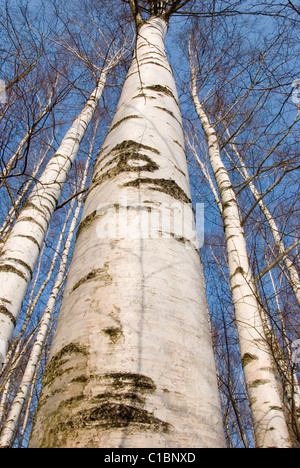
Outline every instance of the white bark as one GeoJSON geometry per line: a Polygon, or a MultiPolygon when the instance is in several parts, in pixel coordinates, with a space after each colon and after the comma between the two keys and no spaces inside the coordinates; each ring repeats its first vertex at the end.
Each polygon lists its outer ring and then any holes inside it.
{"type": "Polygon", "coordinates": [[[241,223],[237,200],[227,171],[221,159],[218,140],[215,130],[211,125],[201,104],[198,96],[195,70],[193,70],[192,87],[192,94],[196,110],[208,143],[211,166],[216,180],[223,208],[222,213],[226,239],[231,289],[245,378],[254,427],[257,447],[262,448],[274,447],[283,448],[291,447],[291,442],[283,411],[281,395],[278,388],[275,365],[265,334],[260,307],[255,294],[256,289],[250,268],[245,237],[241,223]]]}
{"type": "Polygon", "coordinates": [[[18,365],[18,361],[16,362],[24,352],[21,348],[22,346],[22,340],[28,324],[29,323],[40,298],[52,277],[55,267],[65,235],[70,216],[72,216],[75,199],[74,199],[71,204],[65,219],[55,249],[48,272],[36,294],[34,296],[36,282],[40,269],[40,263],[42,256],[43,249],[40,256],[40,260],[37,268],[35,284],[32,285],[32,290],[28,301],[28,305],[25,318],[19,331],[10,344],[10,347],[3,364],[2,371],[4,373],[9,365],[10,372],[14,370],[16,365],[18,365]],[[11,362],[12,355],[15,359],[11,362]]]}
{"type": "Polygon", "coordinates": [[[289,281],[294,293],[299,306],[300,306],[300,278],[297,270],[295,266],[291,260],[288,255],[285,254],[286,248],[282,239],[281,233],[271,213],[260,194],[250,176],[247,168],[235,144],[231,142],[231,146],[239,161],[245,180],[249,180],[248,184],[251,191],[260,208],[266,219],[273,237],[275,245],[277,249],[279,254],[283,256],[282,260],[284,263],[289,274],[289,281]]]}
{"type": "Polygon", "coordinates": [[[0,367],[4,360],[13,331],[39,254],[40,249],[51,218],[61,194],[67,175],[78,152],[80,143],[91,120],[100,98],[105,84],[108,69],[106,68],[102,73],[94,90],[91,94],[80,114],[75,120],[63,139],[59,148],[48,164],[40,179],[31,194],[3,247],[0,258],[0,367]]]}
{"type": "MultiPolygon", "coordinates": [[[[68,258],[75,230],[81,209],[83,197],[82,194],[79,198],[69,230],[55,282],[55,283],[49,298],[42,318],[40,322],[39,330],[33,346],[30,355],[19,389],[15,397],[2,430],[0,438],[0,448],[10,447],[12,443],[15,431],[17,427],[23,406],[28,396],[36,370],[43,352],[43,346],[48,332],[57,298],[59,294],[64,281],[68,258]]],[[[91,154],[87,161],[85,170],[82,181],[81,188],[85,188],[90,158],[91,154]]]]}
{"type": "Polygon", "coordinates": [[[52,141],[49,145],[47,149],[41,157],[38,162],[32,173],[31,179],[27,180],[24,184],[21,191],[18,196],[15,202],[15,206],[11,207],[7,216],[1,227],[0,232],[0,250],[1,252],[2,245],[5,241],[6,236],[11,228],[13,224],[15,215],[15,208],[18,210],[26,195],[29,189],[37,175],[50,149],[54,139],[54,137],[52,141]]]}
{"type": "Polygon", "coordinates": [[[185,215],[186,228],[194,229],[181,118],[175,83],[164,49],[164,37],[167,26],[163,19],[153,18],[139,29],[135,56],[123,88],[116,114],[95,166],[92,183],[87,196],[63,299],[41,397],[43,404],[38,411],[30,443],[32,447],[221,447],[225,444],[203,276],[198,252],[188,237],[184,237],[180,223],[174,222],[171,230],[165,219],[159,223],[160,210],[170,211],[174,206],[181,217],[185,215]],[[149,213],[151,222],[157,221],[149,236],[149,213]]]}
{"type": "Polygon", "coordinates": [[[221,215],[223,210],[222,204],[216,188],[211,176],[207,168],[198,155],[195,145],[190,142],[188,142],[190,149],[192,152],[197,162],[198,163],[202,173],[205,178],[210,189],[213,195],[218,208],[221,215]]]}
{"type": "MultiPolygon", "coordinates": [[[[282,262],[283,261],[288,272],[288,279],[299,306],[300,306],[300,278],[297,269],[289,257],[286,253],[287,251],[279,229],[270,211],[266,205],[262,197],[251,178],[243,159],[238,150],[235,144],[231,141],[230,145],[238,159],[243,177],[248,183],[249,187],[267,222],[275,244],[282,262]]],[[[285,369],[288,367],[285,363],[283,371],[286,373],[287,385],[292,387],[286,391],[292,404],[291,407],[295,407],[296,418],[298,419],[298,423],[299,425],[300,411],[300,399],[299,386],[297,378],[293,371],[285,369]]],[[[270,270],[271,279],[274,289],[277,304],[277,308],[283,329],[282,328],[284,340],[286,336],[284,324],[277,298],[272,276],[270,270]]],[[[286,346],[289,352],[291,359],[291,353],[290,344],[286,342],[286,346]]],[[[228,129],[227,131],[230,138],[230,135],[228,129]]]]}
{"type": "Polygon", "coordinates": [[[47,105],[43,108],[40,109],[38,117],[28,129],[25,135],[20,142],[16,151],[11,157],[1,174],[0,179],[0,187],[2,184],[2,180],[9,176],[14,167],[17,165],[19,159],[22,155],[23,151],[26,147],[30,140],[36,128],[40,122],[44,119],[54,106],[54,100],[53,102],[54,95],[54,91],[58,83],[58,77],[56,79],[49,97],[47,105]]]}

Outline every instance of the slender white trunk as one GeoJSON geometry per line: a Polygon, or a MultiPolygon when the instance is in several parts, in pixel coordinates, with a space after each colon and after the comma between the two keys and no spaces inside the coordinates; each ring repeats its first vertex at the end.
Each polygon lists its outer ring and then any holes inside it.
{"type": "MultiPolygon", "coordinates": [[[[247,168],[235,144],[231,143],[230,145],[238,159],[243,176],[248,183],[250,189],[262,212],[266,219],[276,247],[280,256],[281,256],[289,275],[288,279],[299,306],[300,306],[300,278],[297,269],[289,257],[286,253],[287,250],[285,246],[276,222],[256,187],[254,183],[251,179],[247,168]]],[[[290,386],[290,391],[287,391],[290,401],[294,400],[291,405],[291,407],[295,406],[295,412],[299,426],[300,412],[300,399],[299,386],[296,375],[288,367],[285,362],[283,371],[285,372],[287,380],[287,385],[290,386]]],[[[284,339],[286,336],[284,322],[282,316],[279,303],[276,295],[276,291],[272,276],[270,272],[272,282],[277,303],[277,309],[282,325],[284,339]]],[[[292,362],[290,344],[286,341],[286,346],[289,352],[290,363],[292,362]]]]}
{"type": "Polygon", "coordinates": [[[188,233],[182,232],[184,218],[185,228],[195,233],[180,111],[175,83],[164,49],[164,36],[168,25],[161,19],[153,17],[139,29],[134,59],[126,79],[114,119],[95,166],[92,183],[88,193],[71,264],[49,362],[46,370],[40,405],[29,446],[37,447],[221,447],[225,444],[203,277],[199,254],[188,233]],[[169,223],[172,209],[177,218],[169,223]]]}
{"type": "Polygon", "coordinates": [[[285,255],[286,249],[279,229],[276,222],[261,196],[254,183],[251,179],[247,168],[241,156],[234,143],[231,143],[231,146],[235,153],[239,161],[245,180],[249,180],[248,184],[251,191],[260,208],[266,219],[273,237],[275,245],[277,249],[279,254],[283,256],[282,260],[284,263],[289,274],[289,282],[292,288],[299,306],[300,306],[300,278],[297,270],[295,266],[291,260],[288,255],[285,255]]]}
{"type": "MultiPolygon", "coordinates": [[[[80,214],[83,198],[82,194],[79,198],[69,230],[67,238],[53,289],[48,300],[33,347],[18,391],[15,397],[2,430],[0,440],[0,448],[10,447],[13,440],[14,435],[20,416],[21,412],[30,390],[37,366],[43,352],[43,346],[48,332],[57,298],[59,294],[64,281],[68,258],[75,230],[78,218],[80,214]]],[[[82,180],[81,189],[85,187],[87,177],[90,158],[90,156],[87,161],[84,175],[82,180]]]]}
{"type": "MultiPolygon", "coordinates": [[[[26,315],[22,325],[18,333],[14,338],[10,345],[8,352],[4,361],[2,371],[5,372],[8,365],[10,371],[15,368],[15,362],[24,351],[21,349],[22,345],[22,340],[28,324],[43,292],[51,280],[60,251],[65,235],[70,216],[72,215],[75,198],[72,202],[65,219],[55,249],[48,272],[39,289],[34,296],[34,284],[28,301],[28,306],[26,311],[26,315]],[[12,355],[14,358],[13,364],[11,361],[12,355]]],[[[36,280],[38,277],[40,266],[40,262],[39,261],[36,280]]],[[[43,257],[41,252],[40,259],[43,257]]]]}
{"type": "Polygon", "coordinates": [[[292,446],[282,406],[282,398],[279,392],[275,366],[271,351],[266,339],[260,307],[256,297],[256,290],[249,263],[245,237],[241,223],[237,200],[227,171],[221,159],[218,140],[215,130],[211,125],[201,104],[198,96],[195,71],[193,71],[192,92],[195,108],[203,128],[208,143],[211,166],[216,180],[223,208],[222,213],[226,239],[231,288],[241,352],[243,367],[253,422],[257,447],[263,448],[274,447],[283,448],[292,446]]]}
{"type": "Polygon", "coordinates": [[[61,194],[62,189],[73,162],[78,152],[81,141],[91,120],[100,98],[106,81],[107,68],[102,73],[96,87],[90,96],[81,112],[68,131],[56,153],[50,161],[23,208],[4,245],[0,258],[0,367],[4,360],[8,347],[28,286],[30,282],[43,240],[51,218],[61,194]]]}
{"type": "Polygon", "coordinates": [[[210,174],[207,168],[204,163],[203,163],[199,157],[196,149],[194,145],[192,145],[189,141],[189,146],[197,162],[198,163],[202,173],[205,178],[210,189],[214,197],[216,203],[218,207],[220,214],[222,215],[223,208],[222,205],[220,198],[214,183],[210,174]]]}
{"type": "Polygon", "coordinates": [[[54,91],[58,83],[58,78],[56,78],[54,85],[49,97],[48,104],[42,109],[41,107],[38,117],[28,129],[25,135],[22,139],[15,153],[11,157],[1,174],[0,179],[0,187],[2,184],[2,180],[9,176],[11,172],[17,164],[19,159],[30,140],[36,128],[39,124],[49,113],[54,105],[54,91]]]}
{"type": "Polygon", "coordinates": [[[5,240],[6,236],[10,230],[13,224],[15,215],[15,208],[18,210],[28,191],[33,182],[37,175],[51,147],[53,140],[52,140],[47,149],[39,160],[37,165],[33,171],[30,179],[25,182],[20,193],[19,194],[15,202],[15,206],[11,207],[7,216],[1,227],[0,232],[0,252],[5,240]]]}

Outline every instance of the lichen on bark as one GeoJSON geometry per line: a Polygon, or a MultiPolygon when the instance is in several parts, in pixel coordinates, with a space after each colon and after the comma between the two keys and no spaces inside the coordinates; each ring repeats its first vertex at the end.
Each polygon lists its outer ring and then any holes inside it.
{"type": "Polygon", "coordinates": [[[148,189],[156,191],[163,192],[176,199],[185,203],[191,204],[192,202],[191,200],[181,187],[172,179],[161,179],[143,178],[141,177],[139,178],[124,184],[125,187],[139,187],[146,186],[148,189]]]}

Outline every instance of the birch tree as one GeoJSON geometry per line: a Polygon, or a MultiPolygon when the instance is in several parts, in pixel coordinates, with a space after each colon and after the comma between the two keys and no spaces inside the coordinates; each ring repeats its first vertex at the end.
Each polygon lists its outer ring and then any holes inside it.
{"type": "Polygon", "coordinates": [[[230,283],[240,344],[243,367],[254,427],[257,447],[263,448],[278,447],[284,448],[291,447],[291,442],[287,425],[284,414],[281,393],[278,387],[275,364],[265,331],[264,322],[261,306],[256,297],[256,290],[249,262],[245,237],[242,226],[238,207],[239,205],[228,174],[221,157],[217,133],[211,124],[199,99],[197,87],[197,73],[195,65],[191,58],[192,76],[192,95],[196,111],[204,131],[209,149],[210,162],[220,196],[227,248],[230,283]]]}
{"type": "Polygon", "coordinates": [[[197,246],[192,240],[195,233],[181,119],[175,82],[165,51],[164,42],[170,16],[189,2],[138,2],[129,0],[129,4],[135,19],[137,35],[134,57],[126,78],[114,118],[95,165],[91,184],[87,196],[70,269],[49,362],[46,368],[40,406],[37,412],[30,447],[224,447],[224,437],[203,276],[197,246]],[[176,209],[178,218],[170,219],[176,209]]]}
{"type": "Polygon", "coordinates": [[[32,277],[34,267],[36,263],[42,243],[52,215],[58,203],[66,178],[78,152],[80,144],[96,109],[104,88],[108,72],[116,65],[122,56],[124,49],[120,50],[112,54],[108,53],[107,60],[97,78],[97,85],[89,97],[80,113],[76,118],[63,139],[57,151],[51,159],[19,215],[18,219],[5,241],[1,254],[0,277],[0,313],[2,326],[0,333],[0,360],[1,366],[5,357],[22,304],[23,300],[32,277]]]}
{"type": "MultiPolygon", "coordinates": [[[[68,172],[51,218],[48,205],[49,220],[21,309],[0,376],[0,434],[2,447],[27,447],[34,411],[38,407],[30,446],[47,447],[188,446],[223,446],[219,394],[226,443],[229,448],[280,445],[281,430],[276,417],[276,439],[257,443],[253,438],[258,429],[262,440],[264,427],[252,424],[253,404],[243,371],[249,357],[239,345],[240,328],[236,326],[236,300],[231,287],[251,296],[254,313],[260,314],[255,340],[263,324],[263,351],[268,355],[282,408],[271,408],[279,412],[284,432],[288,428],[292,446],[299,446],[299,369],[297,345],[299,336],[299,305],[297,300],[299,273],[299,199],[298,189],[299,149],[297,103],[299,12],[294,2],[173,1],[119,0],[96,2],[85,0],[39,2],[6,0],[0,18],[3,35],[0,63],[0,83],[7,96],[0,96],[0,168],[0,248],[8,240],[32,189],[35,194],[43,173],[101,73],[104,64],[117,53],[127,32],[137,43],[128,42],[128,51],[134,49],[133,60],[120,97],[121,88],[130,63],[125,54],[107,80],[107,86],[92,120],[100,118],[97,134],[88,127],[76,159],[68,172]],[[60,281],[67,260],[63,248],[79,196],[86,200],[81,223],[70,236],[78,239],[66,285],[60,281]],[[205,243],[201,251],[210,316],[209,322],[195,238],[191,199],[197,212],[197,202],[205,203],[205,243]],[[198,97],[204,115],[200,123],[191,98],[187,39],[191,28],[194,39],[198,97]],[[95,139],[95,148],[102,148],[98,156],[93,152],[94,171],[88,174],[88,189],[81,189],[90,138],[95,139]],[[239,268],[250,268],[244,276],[249,289],[235,283],[228,260],[228,247],[239,268]],[[236,221],[240,251],[228,244],[236,239],[227,230],[236,221]],[[189,179],[187,175],[182,129],[187,131],[189,179]],[[164,38],[179,90],[178,94],[164,48],[164,38]],[[63,301],[54,342],[51,346],[62,297],[63,301]]],[[[261,381],[253,378],[249,387],[266,390],[261,381]]]]}
{"type": "MultiPolygon", "coordinates": [[[[28,397],[34,379],[35,373],[43,352],[44,346],[53,315],[54,307],[61,289],[64,282],[68,259],[76,226],[81,210],[81,206],[83,199],[83,194],[80,194],[76,209],[69,227],[69,232],[65,244],[59,267],[54,286],[50,295],[43,315],[40,321],[39,328],[35,341],[32,347],[29,359],[18,391],[12,404],[1,433],[0,442],[0,447],[4,448],[11,446],[13,439],[20,417],[24,405],[28,397]]],[[[91,156],[91,151],[87,161],[81,184],[81,191],[85,188],[91,156]]]]}
{"type": "MultiPolygon", "coordinates": [[[[274,243],[284,263],[289,274],[289,281],[299,306],[300,306],[300,278],[297,270],[291,259],[286,254],[287,249],[281,235],[281,229],[278,227],[276,222],[270,211],[264,202],[263,197],[258,190],[250,175],[243,159],[234,142],[231,142],[230,145],[237,158],[245,181],[249,181],[249,187],[268,224],[269,228],[274,240],[274,243]]],[[[298,114],[296,118],[298,118],[298,114]]]]}

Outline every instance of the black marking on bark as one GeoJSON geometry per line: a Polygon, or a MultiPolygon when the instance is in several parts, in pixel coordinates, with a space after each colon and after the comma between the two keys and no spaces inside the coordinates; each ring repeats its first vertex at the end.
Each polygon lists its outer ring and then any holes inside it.
{"type": "Polygon", "coordinates": [[[25,238],[29,240],[37,246],[40,251],[40,246],[39,244],[34,237],[26,235],[19,234],[14,237],[16,237],[25,238]]]}
{"type": "MultiPolygon", "coordinates": [[[[159,55],[165,58],[166,60],[166,55],[163,50],[164,49],[159,50],[158,46],[156,46],[155,50],[152,50],[151,53],[154,53],[159,55]]],[[[149,48],[149,44],[143,44],[143,43],[136,47],[136,50],[138,50],[144,47],[145,47],[149,48]]],[[[142,55],[146,55],[148,54],[144,54],[142,55]]]]}
{"type": "Polygon", "coordinates": [[[31,209],[38,211],[47,222],[47,218],[45,214],[45,210],[47,210],[49,214],[52,214],[52,211],[47,206],[43,206],[43,209],[39,207],[30,201],[28,201],[24,204],[23,209],[28,210],[33,210],[31,209]]]}
{"type": "Polygon", "coordinates": [[[93,400],[95,403],[100,400],[104,400],[108,401],[109,400],[126,402],[126,400],[132,402],[132,404],[141,405],[142,407],[145,403],[145,398],[137,395],[136,393],[132,392],[123,393],[109,392],[106,392],[99,394],[94,397],[93,400]]]}
{"type": "Polygon", "coordinates": [[[157,106],[153,106],[156,108],[165,112],[176,120],[179,125],[181,126],[181,123],[174,114],[173,112],[163,107],[157,106]]]}
{"type": "Polygon", "coordinates": [[[5,298],[0,298],[0,302],[3,302],[11,305],[13,303],[11,301],[5,298]]]}
{"type": "Polygon", "coordinates": [[[173,99],[179,108],[179,104],[172,90],[165,86],[159,85],[161,84],[155,84],[157,85],[146,86],[145,89],[160,93],[164,94],[172,98],[174,98],[173,99]]]}
{"type": "MultiPolygon", "coordinates": [[[[104,150],[105,150],[109,147],[107,146],[100,151],[97,161],[95,165],[95,168],[100,164],[107,158],[111,156],[115,156],[121,153],[129,151],[134,151],[138,153],[142,151],[149,151],[159,155],[160,153],[157,149],[137,142],[133,140],[124,140],[111,149],[108,153],[103,156],[104,150]]],[[[95,170],[94,168],[94,172],[95,174],[95,170]]]]}
{"type": "Polygon", "coordinates": [[[103,329],[103,333],[107,335],[109,337],[111,345],[112,344],[116,344],[119,339],[123,336],[122,328],[118,327],[110,327],[103,329]]]}
{"type": "Polygon", "coordinates": [[[258,360],[258,357],[253,355],[250,353],[245,353],[242,358],[242,364],[243,368],[247,366],[249,364],[253,362],[258,360]]]}
{"type": "Polygon", "coordinates": [[[113,148],[109,154],[116,151],[120,151],[129,149],[142,150],[147,150],[159,155],[160,153],[157,149],[132,140],[124,140],[113,148]]]}
{"type": "Polygon", "coordinates": [[[233,198],[231,199],[226,202],[222,203],[223,210],[224,210],[231,207],[232,205],[233,204],[238,205],[237,200],[233,198]]]}
{"type": "Polygon", "coordinates": [[[32,269],[27,263],[20,259],[14,258],[5,258],[5,261],[14,262],[22,266],[26,269],[27,269],[31,277],[33,276],[33,271],[32,269]]]}
{"type": "Polygon", "coordinates": [[[51,384],[56,378],[64,374],[66,370],[62,368],[62,365],[66,363],[67,361],[66,357],[75,354],[80,354],[84,356],[88,355],[87,347],[74,343],[70,343],[64,347],[54,356],[52,358],[46,367],[44,378],[44,384],[47,385],[51,384]]]}
{"type": "Polygon", "coordinates": [[[78,238],[82,231],[88,227],[92,224],[94,220],[99,218],[99,214],[97,214],[97,211],[94,211],[83,219],[80,224],[77,231],[76,237],[78,238]]]}
{"type": "Polygon", "coordinates": [[[140,93],[138,94],[137,95],[132,97],[132,101],[134,99],[140,98],[144,98],[146,99],[151,98],[145,94],[141,93],[140,93]]]}
{"type": "Polygon", "coordinates": [[[101,184],[105,181],[116,177],[120,174],[126,172],[135,172],[139,173],[143,171],[146,172],[153,172],[159,169],[159,165],[148,156],[141,153],[141,150],[147,150],[155,153],[155,154],[159,153],[156,149],[142,144],[137,143],[131,140],[126,140],[115,146],[105,158],[109,156],[113,156],[111,160],[106,163],[99,171],[95,173],[90,190],[101,184]],[[106,172],[105,171],[106,168],[110,168],[106,172]]]}
{"type": "Polygon", "coordinates": [[[114,158],[105,165],[100,172],[101,173],[107,166],[114,165],[109,169],[100,175],[96,174],[96,175],[92,182],[93,186],[100,185],[105,181],[116,177],[122,173],[129,172],[153,172],[159,169],[159,167],[151,158],[146,155],[136,152],[132,151],[128,151],[122,153],[114,158]]]}
{"type": "Polygon", "coordinates": [[[245,274],[245,272],[243,268],[241,267],[237,267],[235,271],[230,277],[230,279],[234,278],[236,275],[240,274],[244,276],[245,274]]]}
{"type": "Polygon", "coordinates": [[[120,125],[124,122],[131,119],[141,119],[142,117],[138,115],[129,115],[131,116],[127,116],[118,121],[118,122],[111,127],[108,133],[112,132],[114,130],[120,125]]]}
{"type": "MultiPolygon", "coordinates": [[[[136,431],[145,432],[168,433],[173,428],[170,424],[156,417],[154,413],[145,407],[147,396],[153,394],[156,390],[156,386],[151,378],[138,374],[127,372],[117,372],[99,375],[90,375],[86,377],[83,373],[69,381],[76,386],[65,400],[61,400],[57,407],[50,410],[47,420],[47,425],[41,445],[45,448],[49,445],[60,447],[65,445],[68,441],[72,441],[72,434],[79,429],[91,430],[99,432],[114,429],[125,429],[129,427],[136,431]],[[91,381],[96,382],[98,393],[93,395],[84,391],[86,387],[91,381]]],[[[68,360],[72,361],[72,354],[82,353],[87,356],[86,349],[72,343],[66,347],[51,360],[46,371],[48,380],[52,382],[55,378],[65,374],[66,370],[61,368],[68,360]]],[[[49,396],[56,394],[58,390],[54,390],[49,396]]],[[[90,440],[88,446],[94,445],[90,440]]]]}
{"type": "MultiPolygon", "coordinates": [[[[278,406],[271,406],[271,410],[278,411],[282,412],[283,411],[282,407],[278,406]]],[[[273,428],[268,429],[271,430],[275,428],[273,428]]]]}
{"type": "MultiPolygon", "coordinates": [[[[18,222],[31,222],[35,224],[44,232],[45,232],[45,228],[37,221],[34,218],[30,217],[21,217],[23,218],[19,218],[18,222]]],[[[48,219],[47,221],[47,226],[48,224],[48,219]]]]}
{"type": "Polygon", "coordinates": [[[235,234],[233,234],[231,235],[226,238],[227,240],[227,241],[233,238],[236,238],[238,236],[235,234]]]}
{"type": "Polygon", "coordinates": [[[86,384],[88,382],[89,378],[85,375],[81,375],[71,380],[71,383],[81,383],[86,384]]]}
{"type": "Polygon", "coordinates": [[[103,287],[112,283],[112,279],[110,275],[109,276],[107,272],[108,268],[108,266],[109,265],[105,264],[105,268],[95,269],[91,271],[85,276],[76,283],[72,289],[71,292],[73,292],[82,285],[86,283],[97,281],[98,282],[103,283],[103,287]]]}
{"type": "Polygon", "coordinates": [[[235,285],[231,287],[231,291],[235,290],[236,289],[240,288],[243,286],[240,284],[236,284],[238,285],[235,285]]]}
{"type": "Polygon", "coordinates": [[[147,430],[153,432],[159,432],[166,433],[170,431],[171,425],[158,419],[151,413],[143,409],[137,408],[131,405],[127,405],[122,403],[104,403],[97,406],[81,411],[67,421],[59,424],[55,429],[56,433],[58,431],[75,430],[81,428],[91,429],[94,428],[106,430],[117,428],[133,427],[137,430],[143,431],[147,430]]]}
{"type": "Polygon", "coordinates": [[[148,59],[152,57],[148,57],[147,61],[142,61],[142,63],[140,59],[139,64],[141,66],[150,64],[153,65],[158,66],[165,69],[167,71],[171,73],[170,67],[169,69],[166,65],[165,65],[156,61],[152,60],[150,60],[148,59]]]}
{"type": "Polygon", "coordinates": [[[249,388],[258,388],[260,386],[270,383],[270,381],[266,379],[258,379],[249,384],[248,385],[249,388]]]}
{"type": "Polygon", "coordinates": [[[51,213],[54,212],[58,202],[57,197],[50,192],[48,192],[43,194],[43,198],[53,206],[53,211],[51,211],[51,213]],[[50,195],[51,199],[48,198],[50,195]]]}
{"type": "Polygon", "coordinates": [[[122,337],[124,337],[122,325],[120,318],[119,319],[120,310],[118,307],[114,306],[114,308],[109,315],[115,323],[115,325],[107,328],[103,329],[103,333],[107,335],[108,336],[110,340],[110,344],[113,345],[117,343],[122,337]]]}
{"type": "Polygon", "coordinates": [[[170,236],[177,241],[185,245],[193,248],[195,247],[191,240],[185,237],[177,235],[178,234],[173,233],[169,233],[170,236]]]}
{"type": "MultiPolygon", "coordinates": [[[[145,403],[147,394],[152,394],[157,389],[152,379],[140,374],[118,372],[95,377],[102,382],[106,390],[98,394],[88,401],[89,407],[92,402],[94,406],[80,411],[68,420],[56,426],[55,430],[60,432],[77,429],[82,427],[89,428],[107,429],[133,427],[137,430],[143,431],[160,432],[165,433],[170,431],[171,425],[159,419],[152,413],[143,408],[145,403]]],[[[68,404],[76,404],[83,399],[73,398],[68,404]]]]}
{"type": "Polygon", "coordinates": [[[153,190],[165,193],[174,198],[180,201],[191,204],[191,200],[186,194],[182,188],[173,180],[169,179],[159,179],[143,178],[139,178],[124,184],[124,187],[135,187],[139,188],[143,185],[147,185],[147,188],[153,190]]]}
{"type": "Polygon", "coordinates": [[[185,148],[176,140],[175,139],[173,140],[185,153],[185,148]]]}
{"type": "MultiPolygon", "coordinates": [[[[230,185],[222,187],[220,190],[220,193],[222,193],[228,190],[233,190],[233,187],[230,183],[230,185]]],[[[231,201],[233,200],[237,203],[235,199],[231,199],[231,201]]],[[[226,171],[225,167],[224,170],[226,171]]],[[[222,169],[221,167],[220,169],[222,169]]]]}
{"type": "Polygon", "coordinates": [[[118,390],[129,386],[130,388],[139,389],[139,391],[153,393],[156,389],[156,385],[150,377],[145,376],[141,374],[137,374],[128,372],[117,372],[113,373],[108,373],[103,375],[102,379],[110,381],[109,385],[115,389],[118,390]]]}
{"type": "MultiPolygon", "coordinates": [[[[16,320],[14,316],[5,306],[1,305],[0,308],[0,314],[7,316],[10,320],[14,326],[15,328],[16,324],[16,320]]],[[[3,300],[4,299],[0,299],[2,302],[3,300]]],[[[5,302],[9,302],[7,301],[5,300],[5,302]]]]}
{"type": "Polygon", "coordinates": [[[15,267],[11,265],[0,265],[0,272],[12,273],[15,274],[20,277],[27,282],[28,282],[28,280],[22,271],[19,270],[15,267]]]}

